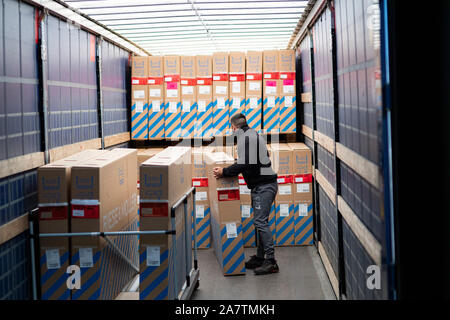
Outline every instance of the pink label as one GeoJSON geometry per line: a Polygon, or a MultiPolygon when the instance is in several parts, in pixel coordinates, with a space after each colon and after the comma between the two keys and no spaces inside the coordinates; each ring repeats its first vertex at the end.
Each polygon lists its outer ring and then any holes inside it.
{"type": "Polygon", "coordinates": [[[167,89],[177,89],[177,84],[179,83],[175,82],[170,82],[168,83],[167,84],[167,89]]]}
{"type": "Polygon", "coordinates": [[[294,80],[283,80],[283,85],[294,85],[294,80]]]}
{"type": "Polygon", "coordinates": [[[276,87],[276,81],[266,81],[266,86],[272,87],[276,87]]]}

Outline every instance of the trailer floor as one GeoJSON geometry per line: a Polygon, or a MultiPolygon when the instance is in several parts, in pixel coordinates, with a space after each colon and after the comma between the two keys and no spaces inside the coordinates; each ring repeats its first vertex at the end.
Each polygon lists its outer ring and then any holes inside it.
{"type": "MultiPolygon", "coordinates": [[[[242,299],[255,300],[334,300],[335,296],[325,270],[315,247],[309,246],[307,247],[275,247],[275,254],[280,270],[278,274],[255,276],[252,270],[247,270],[246,276],[223,276],[215,255],[213,249],[203,250],[198,250],[198,264],[200,272],[200,287],[193,293],[192,300],[238,300],[242,299]]],[[[253,248],[245,248],[245,254],[246,260],[257,251],[253,248]]]]}

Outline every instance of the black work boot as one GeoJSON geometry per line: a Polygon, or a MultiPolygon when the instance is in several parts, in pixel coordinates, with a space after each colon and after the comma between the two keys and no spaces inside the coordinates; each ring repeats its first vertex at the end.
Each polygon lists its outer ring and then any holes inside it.
{"type": "Polygon", "coordinates": [[[279,272],[279,268],[277,264],[275,259],[265,259],[263,263],[260,267],[255,268],[254,273],[256,274],[254,275],[259,275],[270,274],[279,272]]]}
{"type": "Polygon", "coordinates": [[[250,269],[254,269],[263,265],[263,262],[266,260],[263,258],[258,257],[255,255],[253,255],[250,259],[249,261],[245,262],[245,268],[250,269]]]}

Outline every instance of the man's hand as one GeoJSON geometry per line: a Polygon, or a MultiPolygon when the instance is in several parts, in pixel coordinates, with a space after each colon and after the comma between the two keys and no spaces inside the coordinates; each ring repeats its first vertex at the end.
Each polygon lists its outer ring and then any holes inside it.
{"type": "Polygon", "coordinates": [[[223,176],[223,168],[219,167],[215,167],[213,170],[214,177],[217,179],[222,178],[223,176]]]}

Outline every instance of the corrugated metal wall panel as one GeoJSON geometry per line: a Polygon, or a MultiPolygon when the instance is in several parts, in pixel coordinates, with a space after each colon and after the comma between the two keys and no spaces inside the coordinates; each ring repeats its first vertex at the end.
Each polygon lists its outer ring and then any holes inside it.
{"type": "MultiPolygon", "coordinates": [[[[302,77],[303,81],[302,88],[302,93],[312,92],[311,64],[311,49],[310,37],[307,35],[303,40],[300,45],[300,61],[302,77]]],[[[303,112],[304,124],[313,130],[313,103],[302,103],[303,107],[303,112]]]]}
{"type": "Polygon", "coordinates": [[[0,28],[0,51],[8,50],[8,54],[2,54],[0,60],[0,160],[7,159],[31,153],[41,151],[40,142],[41,138],[39,116],[38,111],[39,103],[38,79],[35,34],[35,8],[29,5],[15,0],[1,0],[0,16],[2,21],[0,28]]]}
{"type": "Polygon", "coordinates": [[[108,136],[129,131],[129,116],[127,98],[127,85],[129,69],[129,53],[107,41],[102,41],[102,86],[104,114],[104,135],[108,136]]]}

